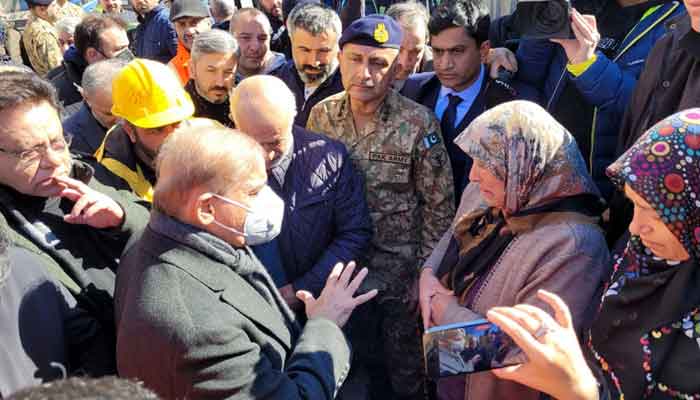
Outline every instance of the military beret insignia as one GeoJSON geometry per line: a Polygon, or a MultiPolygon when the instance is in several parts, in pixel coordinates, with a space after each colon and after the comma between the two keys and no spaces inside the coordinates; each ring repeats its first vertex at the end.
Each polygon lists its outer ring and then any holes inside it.
{"type": "Polygon", "coordinates": [[[388,32],[384,23],[378,23],[375,28],[373,35],[374,39],[379,43],[384,43],[388,41],[389,39],[389,32],[388,32]]]}

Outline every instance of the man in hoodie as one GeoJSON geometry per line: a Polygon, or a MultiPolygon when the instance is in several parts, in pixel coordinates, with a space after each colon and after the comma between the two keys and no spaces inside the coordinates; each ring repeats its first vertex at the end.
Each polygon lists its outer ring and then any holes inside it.
{"type": "Polygon", "coordinates": [[[47,77],[57,89],[59,99],[65,107],[80,102],[82,97],[78,89],[82,80],[83,74],[88,65],[107,59],[118,57],[130,58],[132,53],[128,50],[129,42],[126,31],[126,25],[121,19],[108,15],[89,15],[75,28],[74,44],[65,52],[62,64],[50,72],[47,77]]]}

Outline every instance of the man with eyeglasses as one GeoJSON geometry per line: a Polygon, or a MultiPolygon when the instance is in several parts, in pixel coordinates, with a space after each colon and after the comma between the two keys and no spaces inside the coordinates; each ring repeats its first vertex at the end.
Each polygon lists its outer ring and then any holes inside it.
{"type": "Polygon", "coordinates": [[[62,64],[50,72],[47,77],[57,89],[59,100],[67,107],[81,101],[82,97],[78,89],[80,86],[83,74],[87,66],[106,59],[119,58],[130,60],[133,56],[128,48],[129,42],[126,31],[126,24],[117,17],[106,15],[90,15],[83,19],[81,23],[76,27],[74,35],[74,44],[65,52],[62,64]]]}
{"type": "MultiPolygon", "coordinates": [[[[97,177],[105,174],[100,165],[90,165],[84,160],[72,158],[69,152],[70,135],[64,136],[58,112],[59,106],[53,86],[30,71],[17,67],[2,67],[0,71],[0,120],[4,122],[0,128],[0,225],[9,226],[10,242],[39,256],[47,272],[60,282],[97,321],[87,325],[82,333],[88,336],[95,330],[103,329],[113,333],[113,294],[118,260],[131,234],[140,230],[148,216],[147,210],[136,203],[134,197],[127,193],[120,193],[100,183],[97,177]]],[[[78,345],[91,345],[84,337],[72,336],[65,339],[72,341],[86,340],[78,345]]],[[[102,362],[114,367],[113,355],[102,362]]]]}

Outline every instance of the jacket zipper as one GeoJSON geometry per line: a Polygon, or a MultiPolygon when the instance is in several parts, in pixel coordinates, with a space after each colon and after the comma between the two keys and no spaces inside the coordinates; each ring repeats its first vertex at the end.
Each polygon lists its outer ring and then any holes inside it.
{"type": "MultiPolygon", "coordinates": [[[[660,23],[673,13],[680,3],[674,2],[672,7],[665,13],[648,27],[628,43],[615,57],[611,62],[617,62],[623,54],[660,23]]],[[[589,173],[593,175],[593,166],[595,143],[595,138],[598,106],[597,105],[594,109],[590,134],[589,165],[589,173]]],[[[632,29],[625,38],[626,39],[643,20],[658,10],[662,6],[657,6],[651,8],[645,13],[637,24],[632,29]]]]}

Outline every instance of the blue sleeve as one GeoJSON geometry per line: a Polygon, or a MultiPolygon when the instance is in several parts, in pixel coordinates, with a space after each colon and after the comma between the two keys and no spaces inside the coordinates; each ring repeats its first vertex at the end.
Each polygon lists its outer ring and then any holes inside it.
{"type": "Polygon", "coordinates": [[[544,91],[544,87],[547,76],[550,69],[550,65],[556,52],[555,46],[559,46],[558,44],[550,42],[547,40],[524,40],[520,41],[516,56],[518,63],[518,71],[516,75],[516,80],[524,83],[542,92],[544,91]]]}
{"type": "Polygon", "coordinates": [[[597,52],[597,60],[582,74],[578,77],[571,76],[572,80],[581,94],[587,102],[597,107],[611,107],[621,120],[637,82],[638,76],[628,71],[623,71],[618,64],[613,62],[600,52],[597,52]]]}
{"type": "Polygon", "coordinates": [[[160,38],[159,43],[161,43],[162,48],[156,51],[158,61],[167,64],[177,53],[178,41],[176,32],[171,22],[165,18],[162,18],[160,22],[161,23],[160,38]]]}
{"type": "Polygon", "coordinates": [[[372,226],[365,195],[364,179],[354,168],[347,152],[343,145],[342,151],[336,153],[337,162],[342,164],[338,172],[337,191],[333,206],[334,237],[332,241],[311,270],[292,283],[295,290],[307,290],[316,295],[320,294],[333,267],[340,262],[345,263],[358,259],[367,248],[372,236],[372,226]]]}

